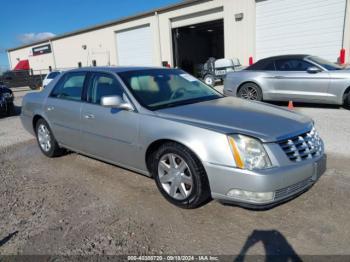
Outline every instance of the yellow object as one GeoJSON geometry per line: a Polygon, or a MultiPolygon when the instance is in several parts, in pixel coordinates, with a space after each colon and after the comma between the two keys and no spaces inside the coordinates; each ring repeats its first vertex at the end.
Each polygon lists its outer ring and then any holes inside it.
{"type": "Polygon", "coordinates": [[[244,167],[244,163],[241,158],[240,154],[235,141],[232,137],[228,137],[229,142],[232,150],[233,151],[233,155],[237,166],[238,167],[243,169],[244,167]]]}

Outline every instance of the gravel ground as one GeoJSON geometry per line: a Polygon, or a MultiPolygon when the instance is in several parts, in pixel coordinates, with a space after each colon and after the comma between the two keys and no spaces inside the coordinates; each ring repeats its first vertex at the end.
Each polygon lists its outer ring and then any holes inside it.
{"type": "MultiPolygon", "coordinates": [[[[43,156],[37,147],[35,139],[22,130],[18,116],[0,119],[0,254],[194,254],[296,254],[300,255],[321,254],[350,254],[350,175],[348,169],[350,142],[347,138],[350,130],[350,111],[332,107],[313,107],[300,105],[295,110],[314,118],[318,129],[325,141],[329,162],[328,170],[315,186],[299,197],[287,203],[267,211],[252,211],[233,206],[223,205],[214,201],[196,210],[185,210],[177,208],[168,203],[158,192],[153,180],[123,169],[73,153],[59,158],[49,159],[43,156]]],[[[16,103],[20,105],[20,91],[16,103]]]]}

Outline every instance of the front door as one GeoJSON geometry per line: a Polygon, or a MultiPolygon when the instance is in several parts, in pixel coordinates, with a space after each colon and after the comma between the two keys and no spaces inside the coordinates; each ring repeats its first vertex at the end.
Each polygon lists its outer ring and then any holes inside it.
{"type": "Polygon", "coordinates": [[[328,89],[330,82],[330,77],[328,72],[323,70],[317,73],[311,73],[307,72],[307,69],[315,66],[308,62],[301,59],[279,59],[275,61],[276,70],[273,76],[270,80],[273,84],[270,96],[279,100],[292,100],[302,102],[313,102],[324,101],[328,96],[328,89]]]}
{"type": "Polygon", "coordinates": [[[83,86],[86,78],[86,72],[73,72],[71,73],[66,73],[60,80],[48,98],[45,105],[45,109],[48,121],[56,140],[61,144],[72,149],[81,150],[80,115],[83,86]]]}
{"type": "Polygon", "coordinates": [[[139,114],[134,111],[127,111],[118,109],[114,109],[101,106],[101,98],[105,96],[110,96],[117,95],[126,98],[122,87],[117,79],[112,74],[102,73],[94,73],[89,82],[86,101],[82,106],[81,111],[81,127],[83,139],[83,151],[93,156],[101,158],[116,163],[133,166],[133,159],[138,149],[137,142],[139,123],[139,114]]]}

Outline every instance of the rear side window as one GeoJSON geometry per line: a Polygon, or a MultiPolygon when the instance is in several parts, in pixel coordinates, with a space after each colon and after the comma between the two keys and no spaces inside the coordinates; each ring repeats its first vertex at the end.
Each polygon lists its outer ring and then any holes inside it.
{"type": "Polygon", "coordinates": [[[84,83],[86,76],[86,72],[75,72],[73,73],[68,73],[63,76],[58,83],[51,94],[51,97],[53,97],[70,100],[79,101],[81,100],[84,83]]]}
{"type": "Polygon", "coordinates": [[[93,75],[93,76],[89,82],[90,82],[87,97],[88,102],[95,104],[100,104],[101,102],[101,98],[105,96],[122,96],[123,92],[123,89],[120,84],[118,80],[114,77],[108,74],[101,73],[97,73],[93,75]]]}
{"type": "Polygon", "coordinates": [[[275,71],[275,64],[273,60],[261,60],[248,67],[246,70],[257,71],[275,71]]]}
{"type": "Polygon", "coordinates": [[[61,73],[59,72],[53,72],[49,73],[49,75],[47,77],[47,79],[53,79],[61,73]]]}

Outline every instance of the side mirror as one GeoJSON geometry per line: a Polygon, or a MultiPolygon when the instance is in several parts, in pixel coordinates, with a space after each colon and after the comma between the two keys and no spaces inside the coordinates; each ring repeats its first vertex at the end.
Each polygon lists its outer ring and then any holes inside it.
{"type": "Polygon", "coordinates": [[[307,70],[308,73],[313,74],[320,72],[321,72],[321,69],[317,68],[319,67],[311,66],[313,67],[309,67],[307,70]]]}
{"type": "Polygon", "coordinates": [[[119,96],[105,96],[101,98],[101,105],[105,107],[121,109],[122,110],[130,111],[134,110],[133,106],[127,102],[126,102],[119,96]]]}

